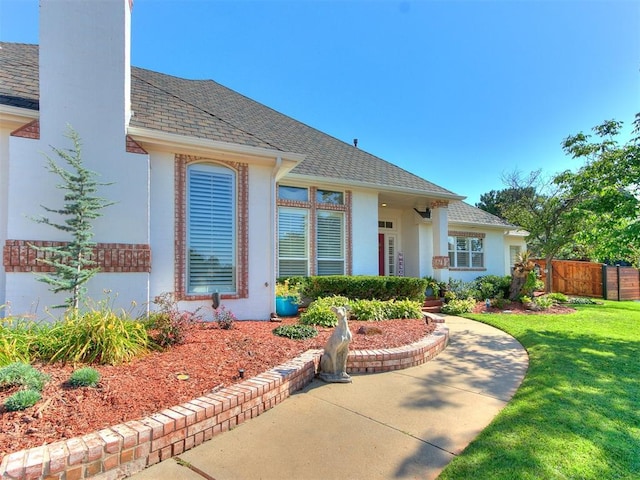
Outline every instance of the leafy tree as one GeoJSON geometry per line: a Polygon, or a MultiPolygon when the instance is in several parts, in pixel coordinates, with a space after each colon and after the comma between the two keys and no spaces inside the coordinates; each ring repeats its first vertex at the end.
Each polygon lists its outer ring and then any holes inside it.
{"type": "Polygon", "coordinates": [[[562,249],[571,244],[576,234],[581,230],[585,220],[585,213],[579,208],[581,197],[554,179],[545,179],[541,174],[541,170],[531,172],[528,176],[524,176],[518,172],[514,172],[503,177],[503,181],[512,189],[523,191],[528,191],[533,188],[534,195],[522,195],[517,201],[505,206],[503,211],[506,220],[528,231],[527,243],[529,249],[533,255],[545,258],[547,267],[546,291],[551,292],[552,261],[562,249]]]}
{"type": "Polygon", "coordinates": [[[622,145],[619,139],[623,125],[621,121],[609,120],[593,128],[594,135],[580,133],[567,137],[562,145],[565,152],[574,158],[585,159],[585,164],[575,173],[565,172],[557,177],[557,182],[572,191],[574,195],[584,197],[581,208],[592,213],[591,227],[583,230],[578,236],[579,241],[592,245],[592,255],[599,260],[611,259],[626,260],[637,265],[640,261],[640,114],[636,114],[632,138],[622,145]]]}
{"type": "Polygon", "coordinates": [[[500,190],[493,190],[480,196],[480,202],[475,204],[476,207],[506,220],[504,210],[513,204],[518,202],[524,198],[532,198],[535,194],[535,190],[531,187],[525,187],[523,188],[508,188],[500,190]]]}
{"type": "Polygon", "coordinates": [[[94,179],[98,174],[83,167],[81,152],[81,142],[77,133],[69,126],[67,136],[73,142],[73,148],[65,150],[51,147],[58,157],[70,167],[68,171],[57,165],[55,161],[46,155],[48,170],[61,178],[63,182],[56,187],[64,191],[64,207],[57,209],[42,206],[48,213],[66,217],[63,223],[58,223],[47,216],[33,217],[34,221],[52,226],[71,235],[72,240],[60,246],[40,247],[33,246],[38,250],[47,253],[47,258],[39,260],[55,269],[53,273],[38,276],[38,280],[48,283],[52,292],[57,293],[62,291],[71,292],[71,296],[65,300],[65,304],[55,307],[70,307],[77,311],[81,299],[86,295],[84,284],[100,270],[91,258],[95,244],[91,240],[93,236],[91,221],[101,216],[100,210],[114,203],[94,195],[99,186],[111,184],[99,183],[94,179]]]}

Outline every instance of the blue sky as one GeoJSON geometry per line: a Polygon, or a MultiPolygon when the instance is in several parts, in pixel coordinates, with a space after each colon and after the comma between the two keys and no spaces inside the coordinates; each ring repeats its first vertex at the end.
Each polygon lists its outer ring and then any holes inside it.
{"type": "MultiPolygon", "coordinates": [[[[341,0],[253,1],[135,0],[132,19],[132,64],[185,78],[211,79],[346,142],[359,138],[359,147],[466,197],[473,205],[483,192],[504,188],[500,176],[515,169],[525,172],[540,168],[550,174],[581,164],[563,155],[561,141],[570,134],[587,130],[607,119],[623,120],[628,126],[640,108],[640,2],[615,0],[597,1],[431,1],[341,0]]],[[[38,43],[38,0],[0,0],[0,41],[38,43]]]]}

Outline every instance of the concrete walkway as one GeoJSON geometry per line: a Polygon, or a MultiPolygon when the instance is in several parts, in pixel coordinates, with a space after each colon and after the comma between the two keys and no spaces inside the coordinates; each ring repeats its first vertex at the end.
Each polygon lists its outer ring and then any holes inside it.
{"type": "Polygon", "coordinates": [[[179,456],[190,467],[181,465],[173,458],[155,465],[133,476],[134,480],[271,479],[378,479],[433,478],[483,430],[506,404],[519,386],[528,368],[528,358],[525,350],[515,339],[492,327],[463,318],[448,316],[445,323],[450,329],[450,344],[437,358],[418,367],[386,373],[354,376],[352,384],[327,384],[316,380],[272,410],[179,456]]]}

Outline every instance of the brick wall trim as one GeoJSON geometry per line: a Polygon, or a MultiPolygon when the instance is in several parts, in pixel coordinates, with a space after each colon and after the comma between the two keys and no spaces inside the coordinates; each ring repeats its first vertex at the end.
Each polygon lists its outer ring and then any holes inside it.
{"type": "MultiPolygon", "coordinates": [[[[151,250],[149,244],[103,243],[98,243],[94,249],[90,259],[104,272],[134,273],[151,272],[151,250]]],[[[55,247],[64,245],[68,242],[33,240],[6,240],[3,249],[3,265],[6,272],[39,272],[46,273],[55,271],[53,267],[44,263],[42,259],[52,259],[52,254],[39,250],[35,247],[55,247]]]]}

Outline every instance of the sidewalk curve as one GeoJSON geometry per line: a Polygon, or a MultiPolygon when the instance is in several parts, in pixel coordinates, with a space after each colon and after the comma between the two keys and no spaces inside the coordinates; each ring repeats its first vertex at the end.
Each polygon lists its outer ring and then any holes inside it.
{"type": "Polygon", "coordinates": [[[133,476],[133,480],[144,480],[319,479],[378,479],[433,478],[482,431],[513,396],[528,369],[528,358],[525,350],[514,338],[490,326],[460,317],[446,316],[446,324],[450,330],[450,345],[434,359],[418,367],[378,374],[354,375],[352,384],[327,384],[316,380],[278,406],[242,425],[180,455],[180,463],[175,458],[156,464],[133,476]]]}

